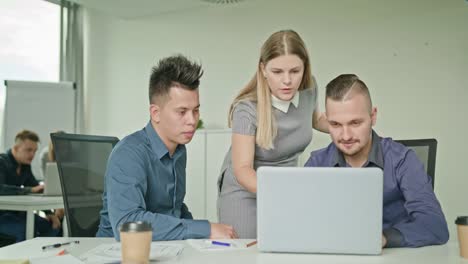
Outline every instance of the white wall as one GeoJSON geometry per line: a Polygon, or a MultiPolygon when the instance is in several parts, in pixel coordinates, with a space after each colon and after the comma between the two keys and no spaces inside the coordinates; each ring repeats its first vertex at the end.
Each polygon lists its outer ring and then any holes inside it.
{"type": "MultiPolygon", "coordinates": [[[[393,1],[377,0],[325,0],[307,1],[256,0],[230,7],[201,8],[134,20],[119,20],[91,10],[87,11],[86,75],[87,133],[122,136],[143,127],[148,119],[147,84],[151,67],[161,58],[177,53],[182,53],[202,62],[206,71],[200,88],[203,119],[207,127],[216,128],[226,127],[226,117],[229,104],[237,92],[253,75],[261,43],[275,30],[290,28],[296,30],[304,39],[310,51],[314,73],[318,79],[321,105],[323,110],[324,85],[340,73],[356,73],[367,83],[379,112],[377,132],[383,135],[401,139],[412,138],[434,137],[439,141],[436,170],[436,192],[444,209],[453,240],[456,236],[453,221],[457,215],[468,214],[468,177],[464,165],[467,146],[464,135],[468,129],[466,118],[468,111],[468,89],[465,77],[468,73],[468,3],[461,0],[397,0],[393,1]]],[[[327,135],[317,133],[311,149],[326,145],[329,140],[327,135]]]]}

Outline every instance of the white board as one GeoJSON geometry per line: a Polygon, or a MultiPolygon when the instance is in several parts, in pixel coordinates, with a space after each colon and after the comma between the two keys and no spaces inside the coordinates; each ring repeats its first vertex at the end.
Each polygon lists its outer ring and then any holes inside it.
{"type": "Polygon", "coordinates": [[[57,83],[49,82],[17,81],[9,80],[5,80],[6,96],[3,120],[2,137],[1,144],[4,151],[10,148],[14,143],[14,139],[16,134],[23,129],[27,129],[35,132],[39,135],[41,143],[38,151],[32,165],[33,172],[36,178],[42,178],[42,174],[40,170],[40,159],[39,154],[44,147],[47,147],[50,140],[50,133],[58,130],[62,130],[69,133],[75,133],[75,91],[73,82],[59,82],[57,83]]]}

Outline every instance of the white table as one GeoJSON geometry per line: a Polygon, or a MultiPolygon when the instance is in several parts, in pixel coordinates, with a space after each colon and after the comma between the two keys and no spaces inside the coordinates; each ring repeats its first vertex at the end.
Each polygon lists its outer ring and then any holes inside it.
{"type": "Polygon", "coordinates": [[[26,239],[30,239],[34,237],[34,210],[44,210],[60,208],[64,208],[63,200],[62,196],[50,196],[28,195],[13,195],[11,196],[0,196],[0,210],[26,211],[27,214],[26,219],[26,239]]]}
{"type": "MultiPolygon", "coordinates": [[[[422,264],[438,264],[445,263],[468,264],[468,259],[459,258],[458,244],[452,241],[445,245],[439,246],[432,246],[417,248],[384,249],[382,255],[374,256],[338,255],[312,254],[294,254],[262,253],[258,251],[256,246],[247,249],[217,252],[200,252],[193,248],[184,241],[161,242],[164,243],[183,243],[185,247],[181,255],[163,263],[197,263],[216,264],[220,263],[227,264],[236,264],[240,263],[244,264],[257,263],[274,264],[279,263],[283,264],[304,263],[357,263],[361,264],[372,263],[386,264],[389,263],[399,264],[403,263],[422,264]]],[[[55,249],[45,253],[40,249],[43,245],[76,240],[80,241],[80,245],[67,246],[66,249],[74,256],[78,257],[87,251],[103,243],[111,243],[115,242],[113,238],[45,238],[41,237],[26,241],[6,247],[0,249],[0,259],[30,258],[34,264],[34,259],[54,254],[61,249],[55,249]]]]}

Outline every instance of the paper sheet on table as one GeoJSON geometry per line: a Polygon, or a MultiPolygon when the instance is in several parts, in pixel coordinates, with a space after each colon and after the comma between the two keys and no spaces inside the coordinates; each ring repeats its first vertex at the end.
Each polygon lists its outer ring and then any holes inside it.
{"type": "Polygon", "coordinates": [[[247,244],[256,240],[252,239],[253,240],[240,240],[242,241],[237,240],[221,239],[215,241],[223,242],[231,244],[231,246],[227,246],[215,245],[206,242],[211,240],[203,239],[188,239],[187,242],[194,248],[202,252],[211,251],[225,251],[232,250],[247,249],[247,244]]]}
{"type": "MultiPolygon", "coordinates": [[[[103,244],[96,247],[81,255],[80,259],[86,263],[120,263],[121,257],[121,243],[112,243],[110,244],[103,244]]],[[[165,260],[176,257],[183,251],[184,246],[181,244],[165,244],[154,242],[152,242],[150,252],[150,260],[156,260],[158,261],[165,260]]]]}

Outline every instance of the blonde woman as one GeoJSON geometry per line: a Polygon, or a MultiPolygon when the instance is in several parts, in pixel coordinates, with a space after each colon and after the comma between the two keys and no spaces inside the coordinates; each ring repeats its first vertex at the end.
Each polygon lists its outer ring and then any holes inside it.
{"type": "Polygon", "coordinates": [[[229,111],[229,125],[232,129],[232,144],[225,158],[218,181],[218,211],[219,221],[233,226],[240,238],[256,238],[256,192],[257,188],[256,169],[261,166],[297,166],[298,158],[312,140],[312,127],[326,133],[328,130],[325,115],[317,110],[317,90],[315,81],[311,73],[309,57],[303,41],[297,33],[291,30],[283,30],[272,34],[262,46],[256,74],[234,100],[229,111]]]}

